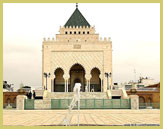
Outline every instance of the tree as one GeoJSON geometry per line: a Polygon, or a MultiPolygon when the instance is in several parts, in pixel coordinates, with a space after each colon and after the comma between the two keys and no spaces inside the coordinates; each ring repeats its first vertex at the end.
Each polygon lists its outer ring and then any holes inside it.
{"type": "Polygon", "coordinates": [[[3,81],[3,88],[6,89],[11,88],[11,85],[7,84],[7,81],[3,81]]]}

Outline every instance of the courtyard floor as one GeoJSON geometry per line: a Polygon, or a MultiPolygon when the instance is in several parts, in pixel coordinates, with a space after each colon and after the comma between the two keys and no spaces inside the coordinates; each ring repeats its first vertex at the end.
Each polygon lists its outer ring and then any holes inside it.
{"type": "MultiPolygon", "coordinates": [[[[85,126],[89,125],[94,126],[110,126],[117,125],[121,126],[122,125],[129,126],[134,125],[149,125],[147,126],[154,125],[159,125],[160,123],[160,110],[156,109],[144,109],[140,110],[80,110],[80,125],[85,125],[85,126]]],[[[3,125],[8,126],[14,125],[17,126],[52,126],[63,125],[63,121],[66,114],[67,114],[67,110],[3,110],[3,125]]],[[[71,119],[71,125],[77,125],[77,122],[78,114],[77,110],[73,110],[71,115],[69,116],[73,119],[71,119]]]]}

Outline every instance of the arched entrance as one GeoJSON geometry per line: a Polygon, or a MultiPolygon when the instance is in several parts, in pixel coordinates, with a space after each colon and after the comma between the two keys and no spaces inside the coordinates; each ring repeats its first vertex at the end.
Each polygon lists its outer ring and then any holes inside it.
{"type": "Polygon", "coordinates": [[[96,68],[93,68],[91,71],[92,78],[90,80],[90,91],[99,92],[101,92],[101,81],[99,77],[100,73],[100,70],[96,68]]]}
{"type": "Polygon", "coordinates": [[[11,100],[9,97],[7,100],[7,104],[10,104],[11,100]]]}
{"type": "Polygon", "coordinates": [[[82,65],[78,64],[76,64],[72,66],[69,72],[70,74],[70,81],[69,79],[70,86],[68,87],[68,91],[71,92],[73,91],[73,86],[74,88],[75,83],[81,83],[81,91],[83,91],[84,93],[85,89],[85,71],[82,65]]]}
{"type": "Polygon", "coordinates": [[[142,96],[140,96],[139,99],[139,108],[145,108],[146,104],[145,106],[145,98],[142,96]]]}
{"type": "Polygon", "coordinates": [[[64,92],[65,90],[65,86],[64,77],[63,79],[64,72],[61,68],[57,68],[54,73],[55,74],[54,85],[54,92],[64,92]]]}
{"type": "Polygon", "coordinates": [[[139,103],[145,103],[145,98],[142,96],[140,96],[139,99],[139,103]]]}
{"type": "Polygon", "coordinates": [[[78,78],[77,77],[74,81],[74,85],[76,83],[81,83],[81,80],[78,78]]]}
{"type": "Polygon", "coordinates": [[[150,106],[151,106],[152,100],[149,96],[147,100],[147,105],[150,106]]]}

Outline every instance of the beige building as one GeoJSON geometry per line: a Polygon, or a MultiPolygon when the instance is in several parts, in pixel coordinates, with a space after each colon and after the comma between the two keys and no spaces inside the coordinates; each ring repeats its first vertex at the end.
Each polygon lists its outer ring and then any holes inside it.
{"type": "Polygon", "coordinates": [[[134,110],[139,108],[139,103],[137,95],[132,95],[128,96],[125,89],[112,89],[112,77],[110,73],[112,73],[112,43],[109,37],[103,39],[99,38],[99,34],[95,32],[95,28],[90,25],[81,13],[77,6],[72,15],[68,20],[63,27],[60,27],[59,34],[56,34],[56,38],[49,39],[44,39],[42,47],[42,86],[42,90],[36,90],[36,96],[44,99],[38,100],[28,101],[25,96],[17,96],[17,110],[30,109],[44,110],[47,109],[68,109],[71,99],[75,100],[73,90],[75,83],[81,83],[81,90],[80,97],[81,101],[80,104],[82,109],[121,109],[119,108],[128,109],[134,109],[134,110]]]}
{"type": "Polygon", "coordinates": [[[42,47],[42,81],[42,87],[45,88],[47,84],[47,90],[50,92],[72,92],[74,84],[78,82],[82,84],[82,89],[81,87],[82,92],[92,92],[90,91],[99,92],[105,92],[111,88],[112,80],[112,76],[108,77],[108,81],[104,73],[112,73],[112,41],[108,38],[101,39],[96,31],[94,26],[91,26],[81,13],[77,6],[75,10],[64,26],[60,27],[59,34],[56,34],[56,38],[49,39],[44,39],[42,47]],[[44,73],[51,74],[46,78],[44,75],[44,73]],[[107,85],[109,81],[109,86],[107,85]]]}

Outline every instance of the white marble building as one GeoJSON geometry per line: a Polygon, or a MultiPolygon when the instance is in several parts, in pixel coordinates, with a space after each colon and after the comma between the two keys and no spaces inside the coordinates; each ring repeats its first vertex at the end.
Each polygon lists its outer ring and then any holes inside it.
{"type": "Polygon", "coordinates": [[[112,73],[112,42],[110,38],[105,38],[103,39],[99,38],[99,34],[95,32],[95,27],[90,25],[78,9],[77,5],[75,10],[64,26],[61,26],[59,30],[60,34],[56,34],[56,38],[44,38],[42,46],[42,87],[47,89],[50,92],[72,92],[73,87],[76,82],[81,83],[82,87],[81,91],[86,92],[86,91],[90,92],[92,91],[97,92],[105,92],[109,89],[111,89],[112,80],[112,76],[108,77],[108,81],[104,73],[112,73]],[[44,75],[44,73],[50,74],[50,76],[46,78],[44,75]]]}

